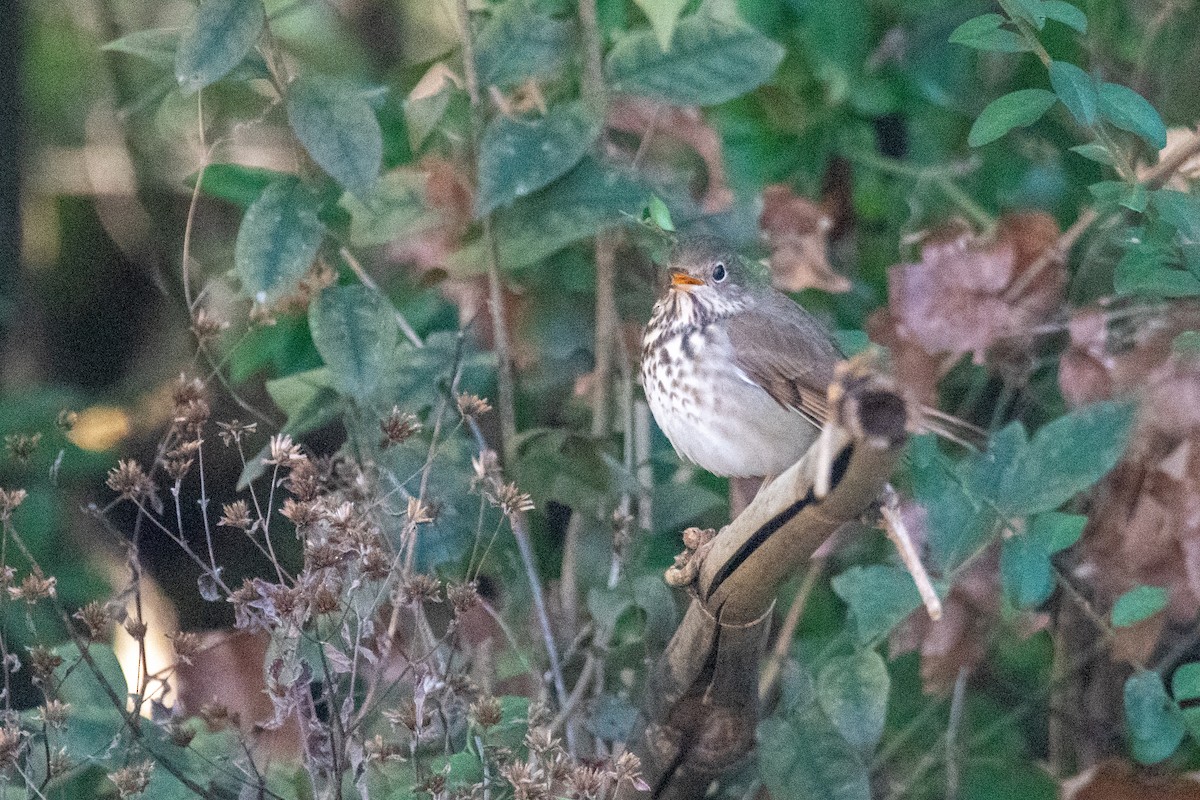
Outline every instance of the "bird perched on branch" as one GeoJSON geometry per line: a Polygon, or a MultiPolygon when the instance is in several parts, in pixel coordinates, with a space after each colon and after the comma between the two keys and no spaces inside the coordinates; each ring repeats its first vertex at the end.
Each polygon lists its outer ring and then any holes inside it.
{"type": "MultiPolygon", "coordinates": [[[[668,259],[669,286],[654,308],[643,338],[641,376],[648,403],[656,421],[680,456],[715,474],[730,477],[775,476],[796,462],[811,446],[829,417],[827,393],[837,365],[845,357],[824,326],[787,296],[772,288],[766,269],[739,256],[723,242],[710,236],[683,239],[668,259]]],[[[957,442],[974,437],[978,429],[935,410],[925,409],[923,427],[957,442]]]]}

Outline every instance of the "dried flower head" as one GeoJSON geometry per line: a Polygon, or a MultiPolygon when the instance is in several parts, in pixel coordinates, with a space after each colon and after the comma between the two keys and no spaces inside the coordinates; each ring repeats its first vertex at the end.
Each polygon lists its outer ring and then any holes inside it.
{"type": "Polygon", "coordinates": [[[39,432],[31,434],[7,434],[4,439],[6,448],[12,458],[21,463],[27,462],[32,457],[43,435],[39,432]]]}
{"type": "Polygon", "coordinates": [[[14,766],[18,763],[26,738],[26,734],[19,726],[12,722],[7,722],[0,730],[0,770],[7,770],[14,766]]]}
{"type": "Polygon", "coordinates": [[[436,577],[423,574],[415,574],[401,587],[400,594],[402,602],[406,604],[421,604],[427,602],[441,602],[440,593],[441,583],[436,577]]]}
{"type": "Polygon", "coordinates": [[[569,781],[571,788],[569,797],[573,800],[600,800],[606,794],[608,785],[608,777],[603,769],[587,766],[578,766],[572,773],[569,781]]]}
{"type": "Polygon", "coordinates": [[[535,507],[529,494],[520,491],[514,483],[507,483],[500,486],[486,495],[488,500],[497,507],[507,516],[511,516],[519,512],[525,512],[532,511],[535,507]]]}
{"type": "Polygon", "coordinates": [[[553,796],[550,791],[545,785],[544,774],[541,768],[531,763],[517,761],[500,768],[500,772],[513,788],[514,794],[514,800],[548,800],[553,796]]]}
{"type": "Polygon", "coordinates": [[[155,490],[154,483],[136,461],[121,459],[117,467],[110,469],[106,482],[107,486],[122,497],[139,503],[149,497],[155,490]]]}
{"type": "Polygon", "coordinates": [[[372,546],[363,551],[360,563],[360,571],[367,580],[382,581],[390,574],[392,567],[392,560],[380,547],[372,546]]]}
{"type": "Polygon", "coordinates": [[[554,737],[551,729],[543,726],[536,726],[528,729],[524,738],[524,743],[529,750],[540,755],[560,749],[561,745],[560,740],[554,737]]]}
{"type": "Polygon", "coordinates": [[[10,518],[13,511],[23,503],[27,497],[27,492],[23,489],[12,489],[8,490],[0,488],[0,520],[6,520],[10,518]]]}
{"type": "Polygon", "coordinates": [[[617,758],[614,767],[617,784],[628,783],[639,791],[650,791],[650,787],[641,774],[641,762],[638,756],[631,752],[627,751],[617,758]]]}
{"type": "Polygon", "coordinates": [[[422,426],[415,415],[408,412],[402,412],[398,406],[393,408],[389,414],[379,422],[384,437],[380,443],[380,448],[385,449],[393,445],[402,443],[420,431],[422,426]]]}
{"type": "Polygon", "coordinates": [[[408,522],[413,525],[429,523],[434,521],[434,516],[428,504],[415,497],[410,497],[407,504],[407,509],[406,513],[408,522]]]}
{"type": "Polygon", "coordinates": [[[463,584],[453,584],[447,587],[447,596],[451,603],[455,614],[459,615],[468,612],[479,605],[480,601],[477,581],[471,581],[463,584]]]}
{"type": "Polygon", "coordinates": [[[306,459],[292,465],[292,469],[286,483],[287,489],[298,499],[308,501],[314,500],[319,494],[321,487],[321,475],[317,465],[312,460],[306,459]]]}
{"type": "Polygon", "coordinates": [[[489,412],[492,408],[489,402],[485,399],[473,394],[459,394],[456,398],[457,407],[461,415],[468,418],[477,418],[489,412]]]}
{"type": "Polygon", "coordinates": [[[257,423],[243,423],[236,419],[234,419],[227,423],[223,422],[217,422],[218,433],[223,443],[227,447],[234,443],[239,444],[251,433],[255,432],[257,428],[257,423]]]}
{"type": "Polygon", "coordinates": [[[317,508],[312,502],[298,501],[289,498],[284,501],[279,513],[290,520],[299,532],[317,522],[320,518],[320,514],[317,508]]]}
{"type": "Polygon", "coordinates": [[[365,756],[368,763],[399,763],[405,761],[404,754],[406,750],[399,742],[386,740],[379,733],[372,738],[365,740],[363,744],[365,756]]]}
{"type": "Polygon", "coordinates": [[[52,779],[62,775],[72,769],[74,765],[65,747],[55,749],[51,752],[48,764],[48,775],[52,779]]]}
{"type": "Polygon", "coordinates": [[[210,730],[215,732],[223,730],[229,727],[237,727],[240,722],[239,716],[227,706],[215,699],[211,702],[203,704],[199,710],[198,715],[210,730]]]}
{"type": "Polygon", "coordinates": [[[295,444],[290,436],[285,434],[278,434],[271,437],[269,444],[269,456],[263,463],[284,467],[291,466],[307,459],[299,445],[295,444]]]}
{"type": "Polygon", "coordinates": [[[139,763],[130,765],[108,774],[108,778],[117,788],[119,797],[123,799],[136,797],[145,792],[149,785],[155,762],[148,760],[139,763]]]}
{"type": "Polygon", "coordinates": [[[198,340],[203,343],[214,338],[230,327],[230,322],[216,317],[209,313],[203,306],[197,313],[191,325],[191,330],[198,340]]]}
{"type": "Polygon", "coordinates": [[[251,516],[247,502],[243,500],[238,500],[232,503],[224,504],[222,508],[222,515],[218,522],[218,526],[236,528],[249,532],[254,526],[254,521],[251,516]]]}
{"type": "Polygon", "coordinates": [[[68,433],[73,429],[79,417],[78,413],[72,410],[64,408],[60,410],[56,418],[56,426],[64,433],[68,433]]]}
{"type": "Polygon", "coordinates": [[[489,449],[484,449],[478,457],[472,457],[472,465],[473,473],[470,486],[471,491],[476,491],[481,487],[489,487],[499,482],[501,473],[499,465],[499,460],[496,451],[489,449]]]}
{"type": "Polygon", "coordinates": [[[89,639],[96,642],[103,641],[107,638],[107,630],[112,621],[112,617],[106,605],[98,601],[90,601],[73,615],[74,619],[83,623],[89,639]]]}
{"type": "Polygon", "coordinates": [[[34,683],[40,685],[46,684],[55,671],[64,662],[62,657],[49,648],[40,645],[36,645],[29,648],[29,664],[34,683]]]}
{"type": "Polygon", "coordinates": [[[190,632],[179,631],[168,635],[167,639],[171,641],[176,654],[176,661],[190,666],[201,649],[201,640],[198,634],[190,632]]]}
{"type": "Polygon", "coordinates": [[[71,704],[63,702],[57,699],[47,700],[46,704],[39,709],[38,716],[43,723],[53,728],[60,729],[64,727],[71,710],[71,704]]]}
{"type": "Polygon", "coordinates": [[[499,724],[502,720],[502,708],[499,700],[490,695],[486,695],[470,705],[469,710],[469,715],[472,721],[481,728],[486,730],[499,724]]]}
{"type": "Polygon", "coordinates": [[[12,599],[23,600],[31,606],[44,599],[56,597],[56,578],[52,576],[46,577],[36,566],[33,571],[24,578],[19,586],[9,586],[7,590],[12,599]]]}
{"type": "Polygon", "coordinates": [[[148,630],[148,626],[143,620],[130,616],[124,622],[124,628],[131,638],[139,642],[144,639],[148,630]]]}
{"type": "Polygon", "coordinates": [[[337,613],[341,608],[340,591],[327,583],[322,583],[316,589],[312,597],[311,606],[313,614],[318,616],[337,613]]]}

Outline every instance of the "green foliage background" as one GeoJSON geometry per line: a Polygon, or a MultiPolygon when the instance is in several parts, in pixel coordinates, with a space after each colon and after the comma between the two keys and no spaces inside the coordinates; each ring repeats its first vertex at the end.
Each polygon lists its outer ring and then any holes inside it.
{"type": "MultiPolygon", "coordinates": [[[[1196,121],[1200,10],[1187,5],[1013,0],[998,3],[777,0],[599,0],[592,31],[569,0],[511,0],[471,3],[472,69],[466,66],[454,3],[395,0],[344,8],[312,0],[208,0],[197,7],[126,0],[31,0],[21,13],[22,255],[0,305],[6,340],[0,432],[44,435],[31,458],[0,463],[0,485],[30,492],[12,520],[70,609],[108,591],[99,567],[62,543],[103,552],[100,527],[76,509],[93,499],[118,450],[86,452],[54,426],[60,409],[118,405],[134,423],[121,448],[146,451],[165,419],[153,393],[186,366],[267,409],[279,430],[370,464],[398,485],[413,485],[450,391],[486,394],[498,408],[481,432],[456,424],[439,450],[429,489],[441,510],[419,539],[415,567],[453,579],[470,569],[478,532],[502,525],[469,491],[476,436],[499,442],[508,476],[533,497],[530,531],[542,583],[561,582],[568,516],[577,514],[578,599],[603,641],[606,679],[581,718],[599,738],[618,740],[628,731],[647,667],[676,625],[678,600],[658,581],[686,525],[719,526],[727,517],[725,483],[683,467],[658,433],[643,464],[633,463],[633,384],[611,373],[611,418],[597,426],[577,388],[596,366],[596,236],[624,230],[614,294],[620,321],[644,323],[657,288],[647,253],[661,255],[664,239],[650,222],[720,233],[758,256],[762,189],[778,182],[807,197],[842,194],[849,227],[834,242],[831,261],[853,284],[843,295],[805,291],[798,298],[848,338],[861,338],[869,312],[888,304],[887,267],[920,258],[913,235],[957,216],[986,231],[1007,211],[1046,210],[1065,231],[1087,209],[1102,220],[1068,259],[1070,306],[1113,297],[1146,304],[1200,296],[1199,201],[1188,191],[1151,184],[1142,170],[1167,143],[1167,129],[1196,121]],[[663,106],[697,106],[720,146],[721,178],[696,149],[633,134],[609,117],[629,95],[663,106]],[[517,380],[508,398],[489,317],[459,326],[487,303],[487,274],[503,286],[517,380]],[[639,492],[651,500],[612,584],[612,513],[639,492]],[[379,447],[379,422],[395,405],[427,422],[424,434],[398,448],[379,447]],[[201,305],[234,325],[196,353],[188,323],[201,305]],[[733,203],[714,215],[703,202],[713,188],[728,189],[733,203]]],[[[994,432],[984,452],[960,454],[918,438],[898,482],[927,512],[927,554],[942,593],[990,551],[1004,592],[982,665],[952,698],[925,694],[916,655],[886,660],[888,635],[920,602],[881,534],[865,531],[836,554],[808,599],[757,761],[720,788],[737,798],[762,785],[777,797],[1055,797],[1061,780],[1090,764],[1081,754],[1055,755],[1047,737],[1064,666],[1052,630],[1022,636],[1020,611],[1061,608],[1064,560],[1083,534],[1089,507],[1081,497],[1118,462],[1135,423],[1134,405],[1117,400],[1068,411],[1056,378],[1061,339],[1032,349],[1018,380],[1002,364],[961,361],[940,384],[943,401],[994,432]]],[[[1197,764],[1195,646],[1120,676],[1123,719],[1101,737],[1103,752],[1184,771],[1197,764]]],[[[109,793],[97,776],[120,762],[100,745],[124,733],[112,708],[89,717],[64,740],[83,766],[58,789],[109,793]]],[[[1164,612],[1167,588],[1139,585],[1098,614],[1097,639],[1164,612]]],[[[517,622],[532,608],[516,545],[502,536],[488,566],[517,622]]],[[[3,605],[8,651],[65,633],[49,608],[3,605]]],[[[225,610],[196,596],[195,577],[164,566],[188,625],[218,624],[225,610]]],[[[215,733],[177,754],[153,734],[136,746],[158,759],[236,758],[215,733]]],[[[480,780],[479,762],[469,742],[444,758],[457,784],[480,780]]],[[[376,791],[410,797],[417,773],[380,770],[376,791]]],[[[263,477],[262,455],[225,468],[227,490],[263,477]]],[[[88,715],[103,700],[78,677],[61,692],[88,715]]],[[[271,784],[282,796],[306,796],[284,769],[271,784]]],[[[522,634],[522,660],[546,658],[536,636],[522,634]]],[[[383,524],[393,542],[404,536],[399,511],[383,524]]],[[[33,686],[19,685],[18,706],[37,703],[33,686]]],[[[153,797],[188,796],[176,781],[153,797]]],[[[564,614],[561,645],[578,630],[564,614]]],[[[521,671],[511,654],[497,678],[521,671]]],[[[506,725],[525,712],[510,699],[506,725]]]]}

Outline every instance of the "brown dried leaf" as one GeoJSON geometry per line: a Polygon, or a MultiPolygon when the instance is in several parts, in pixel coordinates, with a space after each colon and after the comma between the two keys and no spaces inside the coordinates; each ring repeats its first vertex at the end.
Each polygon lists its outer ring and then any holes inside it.
{"type": "Polygon", "coordinates": [[[901,338],[910,338],[931,354],[947,353],[956,356],[971,352],[981,362],[986,350],[1001,339],[1019,336],[1035,323],[1045,320],[1059,308],[1067,274],[1058,259],[1045,266],[1031,279],[1024,278],[1025,272],[1053,247],[1060,233],[1052,217],[1040,212],[1022,212],[1001,217],[992,238],[983,239],[961,223],[948,225],[925,238],[920,263],[895,265],[889,272],[890,307],[901,338]],[[1014,299],[1007,296],[1017,280],[1030,281],[1014,299]]]}
{"type": "Polygon", "coordinates": [[[812,288],[834,293],[847,292],[851,287],[849,280],[833,271],[828,260],[828,238],[833,222],[821,205],[807,198],[797,195],[785,184],[774,184],[763,190],[763,210],[759,219],[759,226],[772,252],[769,261],[774,285],[781,290],[792,292],[812,288]]]}
{"type": "Polygon", "coordinates": [[[704,119],[699,108],[673,106],[642,98],[622,96],[615,99],[610,106],[606,122],[608,128],[644,137],[667,137],[687,145],[703,159],[707,173],[707,183],[699,204],[706,214],[720,213],[732,207],[734,196],[728,184],[720,136],[704,119]]]}
{"type": "Polygon", "coordinates": [[[1126,761],[1110,758],[1061,783],[1061,800],[1150,800],[1200,800],[1200,773],[1168,774],[1135,766],[1126,761]]]}

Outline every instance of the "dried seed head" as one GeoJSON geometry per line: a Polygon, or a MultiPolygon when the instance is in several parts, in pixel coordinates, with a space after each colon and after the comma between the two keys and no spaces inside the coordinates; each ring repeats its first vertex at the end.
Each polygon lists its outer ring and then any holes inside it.
{"type": "Polygon", "coordinates": [[[315,500],[320,491],[321,479],[317,465],[308,459],[292,464],[292,469],[287,480],[286,488],[299,500],[310,501],[315,500]]]}
{"type": "Polygon", "coordinates": [[[426,602],[441,602],[440,592],[441,582],[435,577],[423,574],[415,574],[401,588],[400,594],[402,602],[406,604],[422,604],[426,602]]]}
{"type": "Polygon", "coordinates": [[[280,514],[289,519],[297,529],[298,534],[306,528],[314,524],[320,519],[320,515],[313,503],[305,501],[297,501],[289,498],[284,501],[280,514]]]}
{"type": "Polygon", "coordinates": [[[649,791],[650,787],[641,774],[641,763],[639,757],[631,752],[627,751],[617,758],[613,769],[617,783],[628,783],[639,791],[649,791]]]}
{"type": "Polygon", "coordinates": [[[79,620],[85,626],[88,638],[92,641],[97,642],[104,641],[107,637],[107,629],[113,620],[105,604],[98,601],[90,601],[73,615],[74,619],[79,620]]]}
{"type": "Polygon", "coordinates": [[[364,551],[360,564],[360,569],[363,576],[369,580],[382,581],[390,574],[392,566],[391,560],[385,552],[378,547],[369,547],[364,551]]]}
{"type": "Polygon", "coordinates": [[[73,429],[78,419],[78,413],[69,409],[61,409],[56,418],[56,426],[64,433],[68,433],[73,429]]]}
{"type": "Polygon", "coordinates": [[[414,414],[401,411],[398,406],[393,408],[389,415],[380,421],[380,426],[384,437],[379,444],[382,450],[394,445],[402,443],[420,431],[422,426],[414,414]]]}
{"type": "Polygon", "coordinates": [[[5,436],[5,445],[10,457],[21,463],[25,463],[32,457],[43,435],[39,432],[31,434],[10,434],[5,436]]]}
{"type": "Polygon", "coordinates": [[[149,497],[154,492],[155,487],[153,482],[138,463],[132,460],[119,460],[117,467],[110,469],[106,482],[107,486],[122,497],[139,503],[149,497]]]}
{"type": "Polygon", "coordinates": [[[36,645],[29,648],[29,664],[34,683],[40,685],[46,685],[53,673],[63,662],[63,658],[49,648],[40,645],[36,645]]]}
{"type": "Polygon", "coordinates": [[[229,727],[236,727],[239,723],[239,716],[232,712],[229,707],[219,702],[215,700],[201,706],[198,715],[205,723],[210,730],[216,732],[229,727]]]}
{"type": "Polygon", "coordinates": [[[409,523],[413,525],[428,523],[434,521],[434,516],[428,504],[415,497],[410,497],[407,504],[407,518],[409,523]]]}
{"type": "Polygon", "coordinates": [[[502,720],[502,708],[499,700],[488,694],[469,706],[469,716],[479,727],[485,730],[499,724],[502,720]]]}
{"type": "Polygon", "coordinates": [[[0,730],[0,770],[6,771],[18,763],[27,735],[15,724],[9,721],[0,730]]]}
{"type": "Polygon", "coordinates": [[[477,581],[471,581],[467,583],[450,585],[447,589],[447,596],[453,607],[455,615],[459,615],[468,612],[480,604],[480,599],[477,581]]]}
{"type": "Polygon", "coordinates": [[[318,615],[324,615],[337,613],[341,609],[340,593],[336,588],[326,583],[321,583],[313,594],[311,606],[314,614],[318,615]]]}
{"type": "Polygon", "coordinates": [[[608,785],[608,778],[604,771],[596,767],[580,766],[573,771],[569,780],[571,791],[569,797],[573,800],[600,800],[606,794],[608,785]]]}
{"type": "Polygon", "coordinates": [[[492,407],[487,400],[473,394],[461,394],[456,397],[457,408],[462,416],[468,418],[476,418],[485,414],[490,411],[492,407]]]}
{"type": "Polygon", "coordinates": [[[168,635],[168,639],[172,642],[176,655],[176,661],[188,665],[193,664],[194,659],[201,650],[201,640],[198,634],[190,632],[179,631],[168,635]]]}
{"type": "Polygon", "coordinates": [[[116,786],[120,798],[125,799],[139,796],[146,791],[149,785],[155,762],[148,760],[139,763],[124,767],[108,775],[109,780],[116,786]]]}
{"type": "Polygon", "coordinates": [[[510,517],[519,512],[525,512],[532,511],[535,507],[529,494],[520,491],[514,482],[500,485],[494,492],[487,493],[487,499],[495,506],[499,508],[505,515],[510,517]]]}
{"type": "Polygon", "coordinates": [[[501,475],[498,456],[494,450],[486,449],[477,457],[472,457],[472,465],[473,473],[470,486],[471,491],[476,491],[483,487],[489,487],[498,483],[501,475]]]}
{"type": "Polygon", "coordinates": [[[230,321],[219,319],[209,313],[203,306],[197,313],[192,323],[191,330],[198,340],[203,343],[214,338],[230,327],[230,321]]]}
{"type": "Polygon", "coordinates": [[[293,442],[290,436],[285,434],[278,434],[271,437],[269,444],[269,458],[264,459],[264,463],[284,467],[291,466],[307,459],[299,446],[293,442]]]}
{"type": "Polygon", "coordinates": [[[9,586],[7,590],[10,596],[14,599],[23,600],[31,606],[44,599],[56,597],[56,578],[52,576],[47,577],[36,566],[33,571],[24,578],[19,586],[9,586]]]}
{"type": "Polygon", "coordinates": [[[147,624],[141,620],[131,616],[125,620],[124,627],[128,634],[136,641],[142,641],[146,635],[148,628],[147,624]]]}
{"type": "Polygon", "coordinates": [[[70,703],[65,703],[57,699],[52,699],[39,709],[39,716],[42,722],[53,728],[60,729],[64,727],[71,710],[70,703]]]}
{"type": "Polygon", "coordinates": [[[251,516],[247,502],[242,499],[235,502],[223,505],[221,517],[218,522],[218,526],[236,528],[249,532],[254,526],[254,521],[251,516]]]}
{"type": "Polygon", "coordinates": [[[529,728],[524,738],[524,742],[527,748],[533,752],[543,754],[560,749],[561,741],[553,737],[551,729],[547,727],[538,726],[529,728]]]}
{"type": "Polygon", "coordinates": [[[217,421],[218,433],[225,447],[235,443],[240,444],[247,435],[257,430],[257,423],[243,423],[236,419],[226,423],[217,421]]]}
{"type": "Polygon", "coordinates": [[[7,490],[0,487],[0,520],[7,520],[11,518],[12,512],[24,502],[27,497],[27,492],[23,489],[13,489],[7,490]]]}

